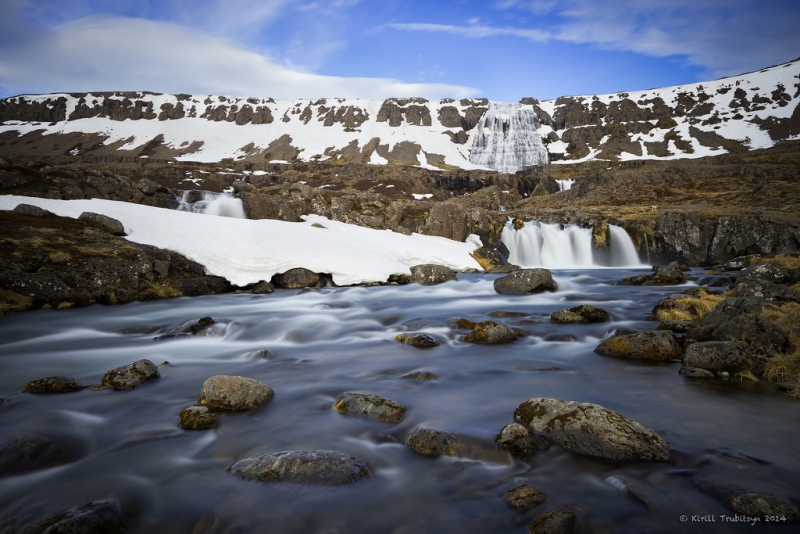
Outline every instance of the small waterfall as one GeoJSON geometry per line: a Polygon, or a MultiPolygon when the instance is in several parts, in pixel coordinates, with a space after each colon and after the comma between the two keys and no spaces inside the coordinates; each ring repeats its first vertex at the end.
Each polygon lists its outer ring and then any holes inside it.
{"type": "Polygon", "coordinates": [[[592,230],[575,225],[566,225],[548,224],[535,221],[525,223],[523,229],[515,230],[509,221],[501,232],[501,239],[509,251],[509,262],[525,268],[536,267],[543,267],[559,269],[613,267],[645,267],[639,260],[634,244],[625,230],[619,227],[609,225],[610,237],[608,261],[604,262],[599,258],[600,254],[595,254],[592,245],[592,230]]]}
{"type": "Polygon", "coordinates": [[[646,251],[647,259],[647,264],[651,264],[651,260],[650,256],[649,245],[647,235],[648,234],[644,233],[644,239],[646,251]]]}
{"type": "Polygon", "coordinates": [[[540,127],[540,122],[531,109],[523,108],[521,104],[491,102],[488,109],[477,124],[477,133],[474,139],[469,158],[471,163],[491,168],[504,173],[513,173],[529,166],[549,163],[548,153],[542,142],[542,138],[537,131],[540,127]]]}
{"type": "Polygon", "coordinates": [[[225,193],[217,193],[206,191],[188,190],[183,192],[179,202],[178,211],[183,211],[235,218],[240,218],[245,219],[246,217],[241,199],[233,197],[232,195],[225,193]]]}
{"type": "Polygon", "coordinates": [[[571,188],[575,181],[574,179],[567,179],[563,180],[556,180],[557,183],[559,187],[559,192],[565,191],[571,189],[571,188]]]}

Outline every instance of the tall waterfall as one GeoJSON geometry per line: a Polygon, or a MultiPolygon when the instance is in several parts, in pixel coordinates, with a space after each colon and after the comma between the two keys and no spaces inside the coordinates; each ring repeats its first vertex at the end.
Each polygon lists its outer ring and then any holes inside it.
{"type": "Polygon", "coordinates": [[[592,230],[575,225],[558,225],[531,221],[519,230],[515,230],[510,222],[504,228],[501,234],[501,239],[510,252],[509,262],[525,268],[542,267],[561,269],[606,267],[647,267],[639,259],[638,254],[630,237],[624,229],[609,224],[609,252],[605,254],[596,253],[592,245],[592,230]]]}
{"type": "Polygon", "coordinates": [[[206,191],[188,190],[183,192],[179,202],[178,211],[183,211],[228,217],[245,219],[246,217],[241,199],[232,196],[226,193],[217,193],[206,191]]]}
{"type": "Polygon", "coordinates": [[[491,168],[504,173],[513,173],[527,166],[549,163],[548,153],[542,142],[542,138],[537,131],[540,127],[540,122],[531,109],[515,103],[496,103],[492,102],[478,124],[469,159],[471,163],[491,168]]]}

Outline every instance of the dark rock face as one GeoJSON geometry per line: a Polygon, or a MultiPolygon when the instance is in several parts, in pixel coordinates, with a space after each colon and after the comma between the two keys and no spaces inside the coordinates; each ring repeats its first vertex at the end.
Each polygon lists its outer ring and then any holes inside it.
{"type": "Polygon", "coordinates": [[[519,512],[527,512],[545,501],[545,495],[539,487],[523,484],[507,490],[503,496],[503,498],[510,506],[519,512]]]}
{"type": "Polygon", "coordinates": [[[754,490],[750,490],[737,485],[710,478],[699,478],[692,481],[695,487],[713,496],[735,513],[752,517],[762,518],[769,516],[785,517],[787,523],[794,523],[800,520],[800,508],[785,496],[754,490]]]}
{"type": "Polygon", "coordinates": [[[524,269],[510,273],[494,281],[494,288],[497,293],[513,295],[522,295],[542,292],[545,291],[558,291],[558,285],[552,278],[551,272],[547,269],[537,268],[535,269],[524,269]]]}
{"type": "Polygon", "coordinates": [[[543,515],[539,517],[527,527],[528,534],[573,534],[575,531],[576,517],[575,512],[571,509],[559,509],[543,515]]]}
{"type": "Polygon", "coordinates": [[[685,367],[704,369],[713,373],[724,372],[735,373],[743,371],[753,371],[758,361],[757,357],[753,354],[747,344],[741,341],[712,341],[691,344],[687,348],[683,362],[685,367]]]}
{"type": "Polygon", "coordinates": [[[474,325],[473,331],[463,337],[462,341],[467,343],[490,344],[500,344],[509,343],[517,340],[520,336],[521,332],[493,321],[484,321],[474,325]]]}
{"type": "Polygon", "coordinates": [[[452,280],[457,280],[456,273],[451,269],[444,266],[432,264],[415,265],[410,268],[411,271],[412,281],[425,285],[437,285],[452,280]]]}
{"type": "Polygon", "coordinates": [[[243,479],[271,483],[309,484],[328,486],[337,486],[351,484],[371,475],[364,460],[338,452],[321,450],[323,451],[287,451],[265,454],[240,460],[228,469],[234,475],[243,479]]]}
{"type": "Polygon", "coordinates": [[[771,302],[800,302],[800,294],[792,288],[762,279],[756,278],[750,278],[740,281],[738,281],[733,289],[733,295],[737,297],[750,297],[771,302]]]}
{"type": "Polygon", "coordinates": [[[639,460],[670,461],[671,455],[669,447],[665,441],[652,431],[638,423],[596,404],[581,403],[544,398],[532,398],[519,405],[513,414],[516,422],[541,435],[549,442],[574,452],[614,460],[639,460]]]}
{"type": "Polygon", "coordinates": [[[549,443],[540,435],[531,433],[528,428],[518,423],[508,423],[502,429],[495,439],[495,441],[498,445],[515,455],[525,454],[537,450],[543,450],[549,448],[549,443]]]}
{"type": "Polygon", "coordinates": [[[219,416],[213,412],[206,406],[193,405],[182,410],[179,414],[179,427],[188,430],[201,430],[215,428],[219,422],[219,416]]]}
{"type": "Polygon", "coordinates": [[[102,383],[116,390],[130,390],[146,382],[159,378],[160,374],[157,367],[150,360],[142,359],[126,366],[120,367],[109,371],[103,376],[102,383]]]}
{"type": "Polygon", "coordinates": [[[272,388],[254,379],[238,376],[216,375],[207,379],[203,384],[202,391],[198,403],[213,410],[230,411],[243,411],[255,409],[272,398],[274,394],[272,388]]]}
{"type": "Polygon", "coordinates": [[[449,456],[474,459],[500,463],[508,463],[508,453],[498,448],[492,443],[473,437],[430,428],[418,428],[411,433],[406,440],[406,445],[419,454],[427,456],[449,456]]]}
{"type": "Polygon", "coordinates": [[[397,423],[401,421],[405,415],[406,411],[406,407],[393,401],[385,399],[375,395],[363,394],[349,392],[342,394],[338,401],[333,404],[332,408],[342,414],[356,416],[381,422],[397,423]]]}
{"type": "Polygon", "coordinates": [[[32,381],[27,384],[23,390],[26,393],[42,394],[53,393],[68,393],[83,390],[84,386],[76,382],[73,378],[61,376],[53,376],[32,381]]]}
{"type": "Polygon", "coordinates": [[[74,440],[67,438],[53,438],[41,435],[27,434],[6,437],[0,448],[0,478],[33,472],[75,461],[83,455],[82,447],[74,440]]]}
{"type": "Polygon", "coordinates": [[[667,362],[677,359],[681,359],[683,355],[679,344],[673,332],[662,330],[661,331],[637,333],[617,336],[604,340],[595,348],[595,352],[601,355],[625,359],[661,362],[667,362]]]}
{"type": "Polygon", "coordinates": [[[419,348],[432,348],[440,345],[441,343],[438,339],[433,336],[426,334],[399,334],[395,337],[395,341],[410,345],[419,348]]]}
{"type": "Polygon", "coordinates": [[[310,287],[314,287],[320,282],[321,278],[320,274],[308,270],[303,268],[296,268],[288,270],[284,273],[275,275],[272,281],[275,286],[282,288],[293,289],[310,287]]]}
{"type": "Polygon", "coordinates": [[[791,271],[777,266],[771,263],[753,264],[741,270],[736,276],[736,283],[737,285],[745,281],[756,279],[777,284],[781,284],[789,282],[791,275],[791,271]]]}

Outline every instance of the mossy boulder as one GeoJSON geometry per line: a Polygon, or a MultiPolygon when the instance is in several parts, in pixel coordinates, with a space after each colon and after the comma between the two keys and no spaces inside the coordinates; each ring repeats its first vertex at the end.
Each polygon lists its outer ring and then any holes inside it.
{"type": "Polygon", "coordinates": [[[546,497],[541,488],[535,486],[531,486],[527,484],[522,484],[508,490],[504,493],[503,498],[510,506],[519,512],[524,513],[544,502],[546,497]]]}
{"type": "Polygon", "coordinates": [[[68,393],[82,390],[85,386],[81,385],[72,378],[63,376],[52,376],[32,381],[27,384],[22,392],[37,394],[60,393],[68,393]]]}
{"type": "Polygon", "coordinates": [[[452,280],[457,280],[456,273],[451,269],[444,266],[433,264],[423,264],[410,267],[411,273],[412,281],[424,285],[437,285],[452,280]]]}
{"type": "Polygon", "coordinates": [[[148,359],[141,359],[131,364],[108,371],[102,378],[102,384],[117,390],[131,390],[143,383],[160,378],[160,373],[156,365],[148,359]]]}
{"type": "Polygon", "coordinates": [[[442,343],[435,337],[428,334],[398,334],[394,339],[395,341],[410,345],[419,348],[432,348],[440,345],[442,343]]]}
{"type": "Polygon", "coordinates": [[[273,398],[274,392],[269,386],[254,379],[238,376],[216,375],[209,378],[203,383],[202,390],[198,403],[213,410],[226,411],[245,411],[254,409],[273,398]]]}
{"type": "Polygon", "coordinates": [[[671,455],[669,445],[654,432],[640,424],[599,405],[547,398],[532,398],[520,404],[514,412],[514,420],[531,431],[544,437],[549,443],[577,453],[613,460],[637,460],[670,461],[671,455]]]}
{"type": "Polygon", "coordinates": [[[558,290],[558,284],[553,280],[551,272],[547,269],[539,268],[533,269],[522,269],[508,274],[495,280],[493,285],[494,289],[497,293],[511,295],[524,295],[538,293],[548,291],[552,292],[558,290]]]}
{"type": "Polygon", "coordinates": [[[311,451],[286,451],[264,454],[240,460],[228,468],[229,472],[241,479],[269,483],[309,484],[327,486],[338,486],[351,484],[370,476],[367,464],[359,458],[335,451],[323,450],[311,451]]]}
{"type": "Polygon", "coordinates": [[[454,328],[459,329],[464,329],[473,330],[476,326],[478,324],[471,320],[464,318],[460,318],[450,321],[454,328]]]}
{"type": "Polygon", "coordinates": [[[683,362],[685,367],[703,369],[715,373],[725,372],[734,373],[754,370],[759,360],[744,341],[711,341],[709,342],[693,343],[687,347],[683,362]]]}
{"type": "Polygon", "coordinates": [[[737,317],[744,315],[759,315],[764,304],[763,302],[751,297],[732,297],[723,300],[718,303],[705,315],[701,321],[701,326],[719,325],[737,317]]]}
{"type": "Polygon", "coordinates": [[[757,490],[747,489],[737,484],[706,477],[693,480],[694,486],[717,499],[736,514],[740,514],[754,518],[763,518],[767,516],[785,518],[785,523],[795,523],[800,521],[800,507],[785,496],[757,490]]]}
{"type": "Polygon", "coordinates": [[[550,318],[551,322],[561,324],[588,323],[589,321],[579,314],[571,311],[568,308],[563,310],[559,310],[553,313],[550,318]]]}
{"type": "Polygon", "coordinates": [[[545,514],[539,517],[530,524],[527,528],[528,534],[573,534],[575,531],[576,517],[575,512],[571,509],[566,508],[553,511],[545,514]]]}
{"type": "Polygon", "coordinates": [[[517,423],[507,423],[496,437],[495,441],[498,445],[514,455],[522,455],[537,450],[543,450],[549,448],[549,443],[540,435],[531,433],[527,426],[517,423]]]}
{"type": "Polygon", "coordinates": [[[497,447],[494,443],[474,437],[431,428],[417,428],[406,438],[406,445],[419,454],[432,457],[447,456],[487,461],[497,463],[508,463],[509,457],[507,452],[497,447]]]}
{"type": "Polygon", "coordinates": [[[300,288],[313,287],[320,283],[322,278],[320,274],[314,272],[304,268],[294,268],[282,273],[274,275],[271,282],[277,287],[289,289],[296,289],[300,288]]]}
{"type": "Polygon", "coordinates": [[[601,355],[624,359],[638,360],[658,362],[666,362],[683,358],[683,353],[676,337],[672,331],[662,330],[663,331],[647,332],[616,336],[604,340],[595,348],[595,352],[601,355]]]}
{"type": "Polygon", "coordinates": [[[188,430],[202,430],[214,428],[219,424],[219,417],[217,413],[211,411],[207,406],[197,405],[192,405],[182,410],[179,415],[179,427],[188,430]]]}
{"type": "Polygon", "coordinates": [[[390,400],[385,399],[375,395],[346,392],[332,405],[332,408],[342,414],[360,417],[381,422],[397,423],[403,419],[407,410],[405,406],[390,400]]]}
{"type": "Polygon", "coordinates": [[[511,328],[493,321],[485,321],[475,324],[473,331],[462,337],[462,342],[481,344],[503,344],[515,341],[522,335],[521,331],[511,328]]]}

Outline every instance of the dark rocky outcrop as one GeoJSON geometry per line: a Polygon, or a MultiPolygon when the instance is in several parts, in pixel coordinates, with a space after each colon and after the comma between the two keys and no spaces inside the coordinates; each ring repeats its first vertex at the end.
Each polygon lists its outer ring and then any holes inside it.
{"type": "Polygon", "coordinates": [[[334,451],[324,450],[312,451],[287,451],[264,454],[240,460],[227,469],[240,479],[271,483],[309,484],[327,486],[338,486],[352,484],[371,475],[365,462],[359,458],[334,451]]]}
{"type": "Polygon", "coordinates": [[[581,305],[575,307],[555,312],[551,315],[551,321],[557,323],[587,323],[606,322],[611,320],[610,315],[604,309],[590,305],[581,305]]]}
{"type": "Polygon", "coordinates": [[[734,373],[745,371],[751,371],[756,367],[758,360],[747,344],[741,341],[712,341],[708,342],[694,343],[688,346],[683,361],[685,367],[703,369],[715,373],[727,372],[734,373]]]}
{"type": "Polygon", "coordinates": [[[342,394],[340,398],[332,405],[332,408],[342,414],[356,416],[381,422],[398,423],[404,418],[406,411],[406,407],[393,401],[385,399],[375,395],[348,392],[342,394]]]}

